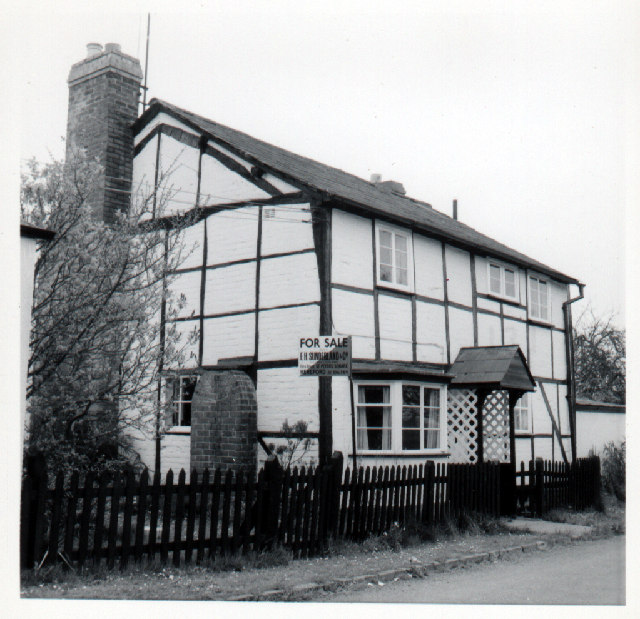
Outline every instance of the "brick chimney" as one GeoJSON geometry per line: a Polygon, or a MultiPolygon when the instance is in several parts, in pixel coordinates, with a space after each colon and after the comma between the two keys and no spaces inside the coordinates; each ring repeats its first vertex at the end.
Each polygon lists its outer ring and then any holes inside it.
{"type": "Polygon", "coordinates": [[[112,221],[117,210],[128,210],[131,189],[134,146],[131,126],[137,117],[142,72],[139,60],[122,53],[119,44],[109,43],[103,48],[99,43],[89,43],[87,47],[87,57],[72,66],[68,77],[69,93],[67,136],[67,160],[75,151],[84,150],[89,158],[97,158],[104,168],[105,177],[102,181],[94,207],[96,216],[108,222],[112,221]]]}

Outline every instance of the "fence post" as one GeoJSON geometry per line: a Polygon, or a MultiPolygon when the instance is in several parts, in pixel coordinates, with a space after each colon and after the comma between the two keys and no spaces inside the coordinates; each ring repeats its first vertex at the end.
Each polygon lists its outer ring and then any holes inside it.
{"type": "Polygon", "coordinates": [[[327,503],[329,506],[328,530],[333,537],[337,536],[339,519],[340,503],[341,490],[344,460],[342,452],[336,450],[331,457],[330,464],[332,472],[331,479],[329,486],[329,497],[327,503]]]}
{"type": "Polygon", "coordinates": [[[264,504],[264,520],[266,535],[265,540],[267,547],[271,547],[277,538],[278,530],[278,522],[283,475],[283,471],[278,459],[276,456],[270,455],[266,460],[264,468],[265,476],[266,494],[264,504]]]}
{"type": "Polygon", "coordinates": [[[434,495],[435,475],[435,465],[433,461],[428,461],[425,463],[424,476],[423,509],[422,520],[425,524],[433,522],[434,495]]]}
{"type": "Polygon", "coordinates": [[[46,502],[47,486],[47,477],[46,462],[43,454],[38,451],[25,457],[26,476],[23,482],[22,494],[21,543],[21,566],[24,570],[33,568],[35,562],[41,559],[43,544],[44,522],[44,514],[46,502]]]}
{"type": "Polygon", "coordinates": [[[536,465],[535,474],[536,509],[536,513],[540,518],[544,513],[545,509],[544,502],[544,461],[541,459],[537,459],[535,465],[536,465]]]}

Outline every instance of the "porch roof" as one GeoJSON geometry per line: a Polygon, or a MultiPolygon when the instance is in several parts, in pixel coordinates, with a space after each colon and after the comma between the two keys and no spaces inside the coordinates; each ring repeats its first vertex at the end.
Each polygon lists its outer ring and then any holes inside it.
{"type": "Polygon", "coordinates": [[[451,386],[483,387],[489,389],[500,389],[526,391],[533,391],[535,387],[535,382],[527,365],[525,357],[519,347],[515,345],[506,346],[473,347],[461,349],[450,371],[453,376],[451,386]]]}

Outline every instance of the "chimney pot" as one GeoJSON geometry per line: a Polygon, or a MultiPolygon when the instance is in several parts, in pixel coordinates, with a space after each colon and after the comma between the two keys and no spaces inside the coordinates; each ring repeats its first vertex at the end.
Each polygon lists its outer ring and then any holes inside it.
{"type": "Polygon", "coordinates": [[[114,52],[119,53],[121,52],[121,48],[120,44],[116,43],[107,43],[105,46],[105,51],[108,52],[114,52]]]}
{"type": "Polygon", "coordinates": [[[90,43],[86,45],[87,49],[87,58],[89,58],[99,54],[102,53],[102,45],[99,43],[90,43]]]}
{"type": "Polygon", "coordinates": [[[371,173],[370,181],[372,184],[376,184],[380,183],[382,179],[382,175],[378,173],[373,173],[372,175],[371,173]]]}

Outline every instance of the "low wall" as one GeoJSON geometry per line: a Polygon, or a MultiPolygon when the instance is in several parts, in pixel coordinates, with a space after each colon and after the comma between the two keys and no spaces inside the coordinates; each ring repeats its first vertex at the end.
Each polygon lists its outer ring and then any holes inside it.
{"type": "Polygon", "coordinates": [[[578,457],[586,457],[591,450],[596,454],[601,454],[604,445],[612,441],[618,444],[625,439],[625,432],[626,406],[587,400],[578,400],[576,404],[576,424],[577,428],[576,439],[576,451],[578,457]]]}

